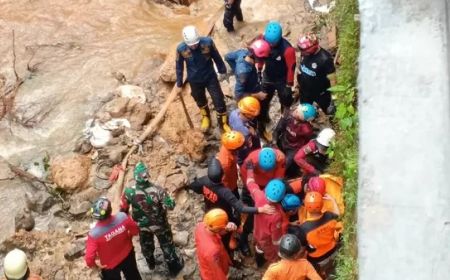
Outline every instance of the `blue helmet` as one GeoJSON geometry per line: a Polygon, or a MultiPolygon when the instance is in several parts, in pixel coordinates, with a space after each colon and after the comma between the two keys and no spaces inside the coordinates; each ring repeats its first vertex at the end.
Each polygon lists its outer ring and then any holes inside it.
{"type": "Polygon", "coordinates": [[[265,188],[265,193],[266,197],[270,202],[274,202],[276,203],[280,202],[284,198],[286,190],[286,189],[285,185],[283,181],[279,179],[272,179],[267,185],[265,188]]]}
{"type": "Polygon", "coordinates": [[[267,148],[262,148],[258,156],[258,163],[260,168],[266,171],[269,171],[275,168],[276,162],[276,154],[274,150],[272,148],[266,147],[267,148]]]}
{"type": "Polygon", "coordinates": [[[291,194],[286,194],[281,203],[284,210],[287,211],[295,210],[301,206],[301,202],[297,195],[291,194]]]}
{"type": "Polygon", "coordinates": [[[277,21],[270,21],[266,26],[264,34],[264,40],[265,40],[271,45],[277,45],[280,40],[282,36],[282,29],[281,24],[277,21]]]}
{"type": "Polygon", "coordinates": [[[304,120],[309,121],[313,119],[317,116],[317,112],[315,107],[312,105],[308,103],[301,103],[300,105],[299,103],[298,109],[303,113],[304,119],[304,120]]]}

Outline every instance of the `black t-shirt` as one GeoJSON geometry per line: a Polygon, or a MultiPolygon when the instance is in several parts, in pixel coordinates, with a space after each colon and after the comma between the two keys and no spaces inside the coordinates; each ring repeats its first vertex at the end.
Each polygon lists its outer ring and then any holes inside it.
{"type": "Polygon", "coordinates": [[[300,86],[302,93],[322,93],[330,87],[330,82],[326,75],[328,75],[335,72],[335,69],[332,56],[329,52],[321,48],[316,54],[307,56],[302,56],[300,63],[299,69],[299,73],[297,75],[297,80],[300,86]]]}

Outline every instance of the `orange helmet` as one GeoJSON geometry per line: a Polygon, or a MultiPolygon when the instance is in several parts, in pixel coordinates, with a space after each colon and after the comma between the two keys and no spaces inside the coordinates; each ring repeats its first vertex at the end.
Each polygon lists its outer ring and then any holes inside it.
{"type": "Polygon", "coordinates": [[[238,103],[238,108],[240,109],[241,113],[251,116],[255,117],[259,115],[260,111],[260,103],[257,98],[250,96],[249,96],[242,98],[238,103]]]}
{"type": "Polygon", "coordinates": [[[323,200],[322,195],[318,192],[308,192],[305,197],[304,202],[305,207],[308,213],[309,212],[318,212],[322,210],[323,206],[323,200]]]}
{"type": "Polygon", "coordinates": [[[226,132],[222,135],[221,142],[224,147],[229,150],[235,150],[243,146],[245,139],[244,135],[240,132],[236,131],[228,131],[230,132],[226,132]]]}
{"type": "Polygon", "coordinates": [[[215,232],[225,229],[228,223],[228,216],[227,214],[224,210],[217,208],[213,209],[212,209],[205,214],[203,221],[207,228],[212,231],[215,232]]]}

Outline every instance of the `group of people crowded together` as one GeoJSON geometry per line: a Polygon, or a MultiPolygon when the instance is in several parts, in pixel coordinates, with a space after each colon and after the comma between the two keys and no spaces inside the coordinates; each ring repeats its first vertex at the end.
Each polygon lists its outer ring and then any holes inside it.
{"type": "MultiPolygon", "coordinates": [[[[217,125],[221,132],[221,144],[218,153],[209,160],[207,175],[188,183],[186,188],[204,196],[205,212],[203,220],[196,225],[194,233],[200,278],[204,280],[226,280],[230,266],[239,266],[239,259],[253,257],[257,267],[266,270],[262,279],[321,279],[327,277],[338,248],[342,225],[338,220],[344,209],[341,196],[342,180],[338,177],[324,173],[328,165],[327,151],[335,135],[333,128],[317,129],[313,124],[320,110],[324,116],[334,114],[334,106],[329,89],[335,82],[333,57],[320,46],[316,35],[311,33],[300,36],[295,49],[284,36],[280,22],[270,21],[266,26],[263,34],[259,35],[245,48],[227,53],[224,58],[236,79],[234,95],[237,107],[228,114],[220,82],[227,75],[227,68],[211,37],[201,37],[194,26],[187,26],[182,30],[183,42],[177,47],[176,70],[177,78],[176,85],[181,92],[185,68],[192,95],[202,115],[200,129],[207,134],[212,125],[206,90],[209,92],[217,117],[217,125]],[[272,119],[269,111],[275,92],[281,105],[281,119],[272,119]],[[269,122],[277,123],[273,131],[268,131],[269,122]],[[301,53],[297,67],[296,49],[301,53]],[[297,82],[294,88],[295,75],[297,82]]],[[[131,238],[139,233],[141,250],[151,271],[156,267],[154,235],[158,240],[171,277],[177,276],[185,265],[173,242],[171,228],[167,218],[167,210],[175,209],[175,201],[164,189],[150,182],[147,166],[140,161],[134,168],[134,184],[124,189],[119,212],[112,215],[111,201],[104,197],[99,198],[91,207],[91,215],[98,221],[88,234],[85,258],[87,267],[100,267],[102,279],[121,279],[122,272],[127,280],[141,280],[131,238]]],[[[15,256],[5,257],[5,274],[8,279],[24,279],[29,270],[23,254],[15,252],[15,256]]]]}

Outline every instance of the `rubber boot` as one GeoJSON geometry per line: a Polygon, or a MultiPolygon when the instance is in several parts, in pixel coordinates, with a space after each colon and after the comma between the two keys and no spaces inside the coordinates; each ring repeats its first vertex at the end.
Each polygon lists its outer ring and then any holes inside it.
{"type": "Polygon", "coordinates": [[[239,249],[243,255],[247,257],[251,255],[250,249],[248,243],[248,234],[246,233],[242,233],[239,240],[239,249]]]}
{"type": "Polygon", "coordinates": [[[228,117],[226,112],[224,113],[217,113],[217,119],[218,125],[222,133],[231,131],[231,129],[228,124],[228,117]]]}
{"type": "Polygon", "coordinates": [[[201,131],[205,133],[206,132],[209,130],[211,124],[210,117],[210,111],[208,106],[206,105],[205,107],[201,108],[200,107],[200,112],[202,116],[201,125],[201,131]]]}
{"type": "Polygon", "coordinates": [[[258,268],[259,268],[263,267],[266,262],[266,259],[264,257],[264,253],[262,252],[263,253],[257,252],[260,250],[256,249],[255,256],[255,260],[258,268]]]}
{"type": "Polygon", "coordinates": [[[146,261],[150,270],[156,269],[155,268],[155,266],[156,264],[154,256],[149,257],[151,258],[146,258],[146,261]]]}
{"type": "Polygon", "coordinates": [[[173,277],[177,276],[179,272],[183,269],[184,265],[184,259],[180,256],[178,260],[173,260],[173,261],[168,263],[168,267],[170,276],[173,277]]]}

